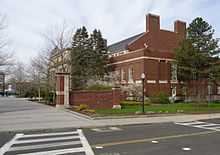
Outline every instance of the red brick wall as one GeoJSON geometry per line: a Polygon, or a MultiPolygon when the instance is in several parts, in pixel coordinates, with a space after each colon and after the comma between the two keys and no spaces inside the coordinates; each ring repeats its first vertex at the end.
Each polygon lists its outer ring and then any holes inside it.
{"type": "Polygon", "coordinates": [[[64,91],[64,76],[60,76],[60,88],[59,86],[60,90],[60,91],[64,91]]]}
{"type": "Polygon", "coordinates": [[[56,103],[59,105],[64,105],[64,95],[58,95],[56,98],[56,103]]]}
{"type": "Polygon", "coordinates": [[[156,15],[148,14],[146,17],[146,31],[143,35],[126,46],[129,51],[129,53],[115,57],[110,58],[110,62],[115,64],[111,67],[120,72],[120,76],[119,80],[121,83],[121,70],[122,68],[126,69],[126,83],[128,85],[129,67],[133,67],[134,75],[134,81],[141,80],[141,73],[145,73],[146,78],[145,79],[145,83],[146,89],[145,93],[147,96],[155,92],[162,91],[166,92],[166,93],[171,95],[171,85],[177,87],[178,84],[170,84],[171,73],[170,71],[171,63],[169,59],[175,59],[175,55],[171,51],[179,46],[180,41],[184,39],[186,35],[186,23],[181,21],[174,21],[174,31],[169,31],[160,29],[160,17],[156,15]],[[147,83],[147,80],[155,80],[157,83],[147,83]],[[159,80],[167,80],[167,83],[159,83],[159,80]],[[145,42],[147,44],[147,48],[144,47],[145,42]],[[164,61],[162,59],[168,59],[168,60],[164,61]]]}
{"type": "Polygon", "coordinates": [[[127,46],[131,51],[144,48],[144,44],[146,43],[150,49],[158,50],[162,51],[169,52],[175,48],[179,46],[180,41],[184,39],[186,35],[186,23],[181,21],[175,21],[174,24],[174,31],[172,31],[164,30],[160,29],[160,20],[159,16],[148,14],[146,17],[146,32],[138,39],[131,43],[127,46]]]}
{"type": "Polygon", "coordinates": [[[76,91],[70,92],[70,105],[73,105],[86,104],[90,107],[97,107],[108,108],[112,108],[113,105],[118,104],[119,104],[121,100],[125,100],[125,98],[120,89],[116,89],[112,90],[94,91],[76,91]]]}

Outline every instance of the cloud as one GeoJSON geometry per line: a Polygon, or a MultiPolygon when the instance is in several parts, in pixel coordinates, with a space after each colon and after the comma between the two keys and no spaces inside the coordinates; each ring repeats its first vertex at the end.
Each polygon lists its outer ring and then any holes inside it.
{"type": "Polygon", "coordinates": [[[173,30],[173,22],[178,19],[190,23],[195,17],[200,16],[210,23],[216,30],[215,36],[218,37],[220,32],[218,28],[220,25],[216,19],[220,19],[220,14],[218,10],[220,5],[220,2],[216,0],[187,0],[183,1],[169,0],[125,0],[49,0],[20,0],[15,2],[14,0],[0,0],[1,3],[0,8],[0,13],[6,13],[9,22],[7,32],[12,41],[11,46],[15,49],[17,57],[27,64],[33,56],[37,55],[38,50],[44,41],[43,35],[46,29],[54,25],[61,25],[64,19],[71,28],[75,29],[84,25],[87,27],[90,32],[95,28],[101,29],[104,37],[108,39],[108,43],[110,44],[139,33],[145,31],[145,14],[150,12],[161,16],[161,28],[166,29],[173,30]]]}

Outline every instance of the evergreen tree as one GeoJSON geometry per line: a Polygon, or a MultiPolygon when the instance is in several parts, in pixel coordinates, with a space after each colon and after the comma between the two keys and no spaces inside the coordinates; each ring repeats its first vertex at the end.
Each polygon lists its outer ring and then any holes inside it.
{"type": "Polygon", "coordinates": [[[82,89],[86,80],[87,77],[86,70],[88,67],[89,61],[88,56],[89,52],[89,38],[87,30],[83,25],[83,27],[78,29],[73,37],[72,45],[71,58],[71,73],[72,89],[76,90],[77,89],[82,89]]]}
{"type": "Polygon", "coordinates": [[[73,38],[71,56],[71,74],[72,88],[73,90],[80,89],[84,89],[88,80],[96,76],[101,79],[108,71],[107,66],[108,61],[107,52],[105,45],[105,42],[100,31],[95,29],[91,35],[89,39],[89,37],[88,33],[85,27],[83,27],[79,29],[78,28],[73,38]]]}
{"type": "Polygon", "coordinates": [[[91,35],[90,38],[91,49],[92,55],[90,62],[90,66],[89,71],[90,71],[90,75],[95,75],[101,78],[102,77],[107,73],[108,73],[108,66],[107,68],[108,61],[107,50],[105,46],[105,40],[103,38],[100,30],[95,29],[91,35]]]}
{"type": "Polygon", "coordinates": [[[178,79],[192,86],[195,86],[196,94],[197,98],[201,98],[200,97],[202,93],[207,91],[201,89],[202,84],[209,80],[216,83],[219,79],[220,66],[218,62],[219,58],[217,56],[220,52],[218,46],[218,41],[215,39],[213,39],[214,30],[213,30],[211,25],[210,25],[205,21],[201,18],[198,17],[192,21],[187,29],[187,38],[181,43],[180,47],[174,50],[174,54],[176,55],[176,59],[178,74],[178,79]]]}

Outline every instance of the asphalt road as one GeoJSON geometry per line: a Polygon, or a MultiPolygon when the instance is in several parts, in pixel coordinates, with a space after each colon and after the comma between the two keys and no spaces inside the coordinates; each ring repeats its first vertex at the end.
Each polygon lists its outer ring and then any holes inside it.
{"type": "MultiPolygon", "coordinates": [[[[89,154],[87,148],[92,148],[93,154],[102,155],[144,155],[148,154],[153,155],[201,155],[220,155],[220,119],[213,120],[199,121],[193,122],[189,122],[178,124],[171,123],[157,124],[153,124],[133,126],[108,127],[104,128],[82,129],[85,139],[81,136],[71,139],[71,136],[75,136],[76,132],[71,135],[69,132],[74,132],[79,130],[74,129],[67,131],[51,131],[47,134],[55,133],[66,134],[64,135],[46,135],[42,138],[48,139],[49,143],[46,140],[42,142],[40,137],[23,137],[19,140],[17,140],[17,144],[11,145],[14,150],[5,153],[6,155],[11,154],[15,154],[35,152],[39,152],[58,149],[61,150],[65,149],[64,154],[76,154],[68,151],[68,150],[74,147],[74,151],[82,147],[82,153],[75,153],[78,154],[89,154]],[[34,144],[35,148],[30,149],[34,144]],[[26,142],[31,141],[31,145],[26,142]],[[72,144],[68,143],[70,139],[72,144]],[[73,146],[71,145],[77,143],[73,146]],[[22,150],[23,148],[27,150],[22,150]]],[[[9,140],[14,137],[15,134],[0,134],[0,148],[9,140]]],[[[24,135],[32,136],[33,133],[24,133],[24,135]]]]}

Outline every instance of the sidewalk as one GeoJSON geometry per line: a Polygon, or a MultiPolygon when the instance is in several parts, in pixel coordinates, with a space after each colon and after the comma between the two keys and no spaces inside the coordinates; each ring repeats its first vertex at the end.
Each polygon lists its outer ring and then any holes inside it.
{"type": "Polygon", "coordinates": [[[179,122],[186,122],[191,121],[202,120],[211,119],[220,118],[220,114],[219,113],[217,114],[211,114],[209,117],[209,114],[205,114],[191,115],[176,115],[166,116],[150,117],[134,118],[128,118],[114,119],[110,119],[94,120],[96,123],[108,126],[113,126],[130,125],[147,124],[158,123],[162,123],[179,122]]]}
{"type": "Polygon", "coordinates": [[[99,124],[97,124],[91,120],[77,115],[72,114],[63,110],[54,108],[49,106],[33,102],[27,101],[26,99],[8,98],[0,98],[0,132],[26,131],[43,130],[62,128],[75,128],[84,127],[95,126],[99,124]]]}
{"type": "Polygon", "coordinates": [[[87,128],[98,127],[111,126],[134,125],[157,123],[179,122],[183,122],[201,120],[209,119],[220,118],[220,113],[211,114],[209,118],[209,114],[189,115],[178,115],[164,116],[152,117],[146,116],[127,118],[116,118],[112,119],[106,118],[95,120],[92,119],[87,116],[82,115],[75,112],[71,112],[66,110],[58,109],[48,106],[41,104],[28,101],[24,100],[24,99],[0,98],[0,132],[12,132],[25,131],[46,130],[70,128],[87,128]]]}

